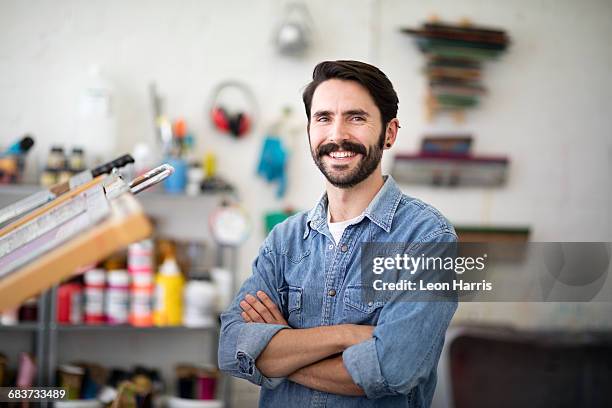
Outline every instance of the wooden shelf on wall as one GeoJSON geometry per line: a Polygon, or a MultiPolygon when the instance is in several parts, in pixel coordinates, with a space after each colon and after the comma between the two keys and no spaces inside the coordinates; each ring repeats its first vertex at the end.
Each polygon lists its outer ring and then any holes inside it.
{"type": "Polygon", "coordinates": [[[436,17],[417,28],[402,28],[401,32],[413,37],[418,48],[424,55],[426,62],[424,69],[428,84],[428,88],[425,98],[425,111],[427,120],[432,121],[437,114],[444,112],[452,114],[457,122],[464,122],[466,110],[479,106],[482,96],[486,94],[487,90],[483,83],[483,68],[484,62],[497,59],[506,52],[510,44],[510,38],[504,29],[473,25],[466,18],[457,24],[441,23],[436,17]]]}
{"type": "Polygon", "coordinates": [[[526,257],[528,250],[528,244],[530,228],[521,226],[517,227],[497,226],[477,226],[479,225],[466,226],[456,225],[455,230],[458,236],[459,242],[459,256],[476,257],[486,253],[489,257],[489,261],[493,261],[496,266],[502,263],[513,263],[522,262],[526,257]]]}
{"type": "Polygon", "coordinates": [[[490,226],[466,226],[456,225],[455,228],[460,242],[493,243],[501,242],[506,243],[523,243],[528,241],[530,232],[530,228],[526,226],[524,227],[512,227],[490,226]]]}
{"type": "Polygon", "coordinates": [[[506,182],[509,159],[503,156],[455,156],[412,154],[396,154],[391,173],[399,183],[441,186],[469,186],[490,187],[501,186],[506,182]]]}

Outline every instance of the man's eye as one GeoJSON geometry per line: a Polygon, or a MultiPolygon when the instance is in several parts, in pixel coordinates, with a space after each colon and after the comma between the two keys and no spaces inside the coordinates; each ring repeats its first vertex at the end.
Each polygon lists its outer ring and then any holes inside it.
{"type": "Polygon", "coordinates": [[[329,118],[324,116],[321,116],[317,118],[317,122],[325,122],[329,121],[329,118]]]}
{"type": "Polygon", "coordinates": [[[350,118],[352,119],[350,120],[360,122],[362,121],[365,121],[365,118],[362,116],[354,116],[350,118]]]}

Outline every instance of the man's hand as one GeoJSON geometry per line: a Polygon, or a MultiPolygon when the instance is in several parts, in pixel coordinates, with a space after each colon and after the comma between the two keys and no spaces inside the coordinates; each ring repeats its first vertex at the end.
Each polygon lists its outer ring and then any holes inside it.
{"type": "Polygon", "coordinates": [[[251,294],[247,294],[244,300],[240,302],[240,306],[243,311],[241,315],[247,323],[251,322],[273,324],[288,325],[288,324],[276,304],[269,298],[267,294],[262,291],[256,292],[257,298],[251,294]]]}

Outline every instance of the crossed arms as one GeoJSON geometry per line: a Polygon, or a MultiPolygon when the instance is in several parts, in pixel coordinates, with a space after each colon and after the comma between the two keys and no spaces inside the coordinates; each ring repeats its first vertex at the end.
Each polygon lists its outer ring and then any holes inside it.
{"type": "MultiPolygon", "coordinates": [[[[256,365],[262,374],[268,377],[283,377],[312,389],[341,395],[358,396],[365,395],[363,389],[355,383],[343,363],[341,353],[350,346],[372,338],[374,326],[343,324],[332,326],[323,326],[306,329],[282,329],[276,333],[256,360],[256,365]]],[[[240,304],[242,310],[241,317],[248,323],[278,324],[287,326],[287,322],[276,305],[264,291],[258,291],[255,296],[248,293],[240,304]]]]}

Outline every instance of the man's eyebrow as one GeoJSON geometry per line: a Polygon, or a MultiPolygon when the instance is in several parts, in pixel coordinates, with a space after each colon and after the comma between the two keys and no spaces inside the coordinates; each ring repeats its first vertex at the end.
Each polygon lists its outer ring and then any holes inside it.
{"type": "Polygon", "coordinates": [[[344,111],[343,114],[343,116],[352,116],[357,115],[369,117],[370,115],[369,113],[364,110],[360,109],[354,109],[352,110],[344,111]]]}
{"type": "Polygon", "coordinates": [[[333,114],[329,111],[318,111],[312,114],[312,116],[316,118],[322,117],[325,116],[330,116],[333,114]]]}

